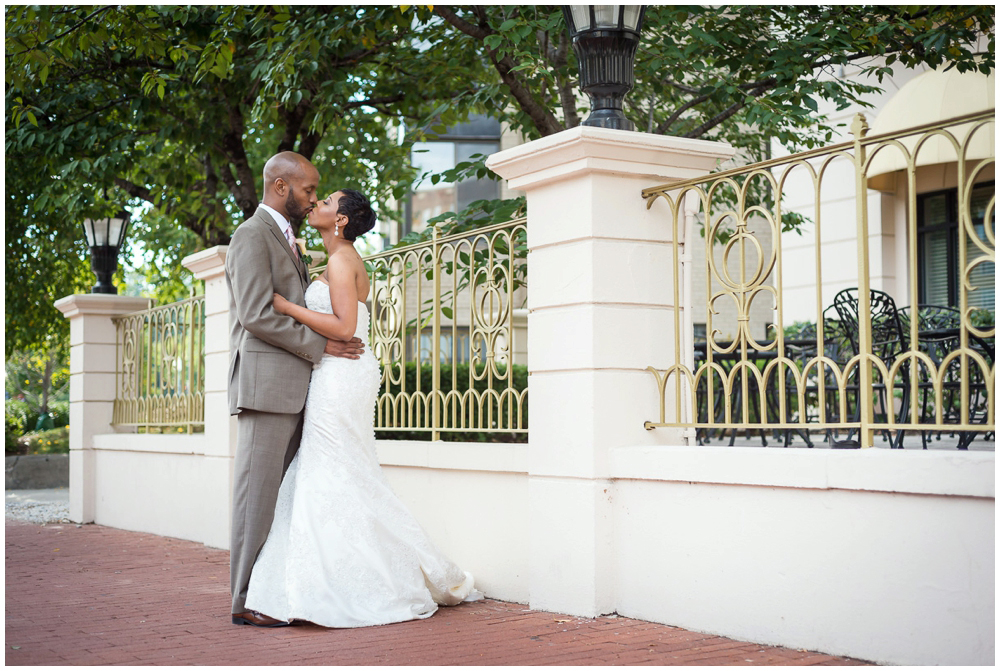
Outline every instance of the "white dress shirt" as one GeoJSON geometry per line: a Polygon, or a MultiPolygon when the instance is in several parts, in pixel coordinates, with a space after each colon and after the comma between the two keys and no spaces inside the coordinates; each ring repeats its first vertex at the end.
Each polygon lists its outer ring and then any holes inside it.
{"type": "Polygon", "coordinates": [[[263,203],[259,203],[259,207],[264,209],[272,216],[286,238],[289,242],[290,246],[294,248],[294,233],[290,224],[286,218],[283,215],[273,208],[263,203]]]}

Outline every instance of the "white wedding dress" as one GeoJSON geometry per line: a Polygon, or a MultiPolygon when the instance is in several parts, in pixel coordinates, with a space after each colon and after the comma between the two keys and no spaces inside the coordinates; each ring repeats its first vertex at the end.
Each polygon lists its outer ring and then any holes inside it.
{"type": "MultiPolygon", "coordinates": [[[[354,627],[385,624],[428,617],[441,605],[451,605],[483,598],[473,585],[473,577],[443,556],[389,486],[377,459],[373,426],[375,404],[380,382],[379,366],[368,345],[369,315],[366,305],[360,302],[356,335],[366,344],[360,361],[326,356],[313,369],[305,409],[301,444],[280,485],[273,524],[252,571],[246,607],[281,620],[303,620],[327,627],[354,627]]],[[[305,292],[307,308],[332,314],[328,286],[316,280],[305,292]]]]}

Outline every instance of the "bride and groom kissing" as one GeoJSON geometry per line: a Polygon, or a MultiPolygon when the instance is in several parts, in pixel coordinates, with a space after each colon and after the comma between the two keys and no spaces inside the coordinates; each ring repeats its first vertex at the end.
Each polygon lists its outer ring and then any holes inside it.
{"type": "Polygon", "coordinates": [[[434,545],[390,487],[377,459],[373,423],[380,378],[379,366],[367,343],[370,317],[365,303],[370,291],[368,275],[353,242],[374,227],[376,217],[366,196],[346,187],[318,201],[319,172],[304,156],[286,151],[269,158],[264,168],[263,204],[233,234],[225,262],[230,299],[230,334],[229,405],[237,420],[230,552],[233,623],[275,628],[300,620],[328,627],[359,627],[430,617],[438,607],[482,598],[469,574],[447,559],[434,545]],[[307,219],[321,235],[329,258],[325,272],[311,284],[289,221],[307,219]]]}

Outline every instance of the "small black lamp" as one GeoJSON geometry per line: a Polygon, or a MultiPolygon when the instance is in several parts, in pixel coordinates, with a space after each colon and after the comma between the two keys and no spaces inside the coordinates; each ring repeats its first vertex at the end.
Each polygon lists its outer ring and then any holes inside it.
{"type": "Polygon", "coordinates": [[[580,74],[580,87],[591,99],[591,113],[581,125],[627,130],[634,130],[634,124],[625,117],[622,109],[624,98],[634,85],[634,60],[639,40],[645,9],[644,5],[610,5],[606,6],[562,6],[573,46],[578,58],[580,74]]]}
{"type": "Polygon", "coordinates": [[[122,211],[117,216],[97,219],[84,219],[84,225],[86,236],[91,252],[91,267],[97,277],[98,283],[92,288],[91,293],[117,294],[117,289],[112,283],[112,277],[117,267],[117,259],[119,250],[122,246],[130,216],[127,212],[122,211]]]}

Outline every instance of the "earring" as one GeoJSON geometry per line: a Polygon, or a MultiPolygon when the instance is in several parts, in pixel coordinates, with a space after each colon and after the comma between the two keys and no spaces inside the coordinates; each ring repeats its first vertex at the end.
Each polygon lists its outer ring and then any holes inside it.
{"type": "Polygon", "coordinates": [[[335,229],[335,236],[339,237],[339,224],[336,224],[335,229]]]}

